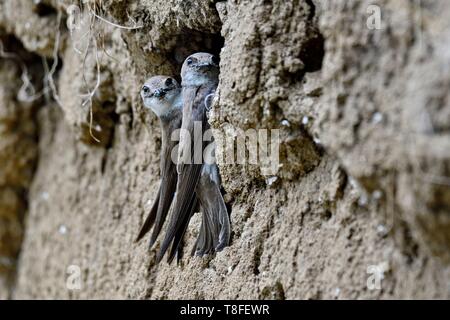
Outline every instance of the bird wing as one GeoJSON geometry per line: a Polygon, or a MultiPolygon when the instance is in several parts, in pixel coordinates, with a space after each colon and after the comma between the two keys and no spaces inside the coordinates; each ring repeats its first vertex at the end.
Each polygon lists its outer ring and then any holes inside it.
{"type": "Polygon", "coordinates": [[[197,195],[203,209],[202,226],[199,235],[199,239],[194,249],[196,254],[200,256],[216,251],[220,251],[229,244],[230,236],[230,222],[228,212],[222,195],[220,189],[220,181],[218,169],[216,164],[209,165],[205,164],[202,171],[200,180],[197,189],[197,195]]]}
{"type": "Polygon", "coordinates": [[[180,228],[175,234],[171,249],[169,252],[168,260],[167,260],[169,264],[170,264],[175,256],[176,252],[177,254],[178,252],[177,261],[181,260],[180,252],[182,254],[181,250],[183,238],[190,220],[193,214],[195,213],[198,202],[198,201],[197,197],[194,197],[192,202],[188,210],[189,214],[186,214],[184,218],[185,219],[182,224],[184,227],[180,228]]]}
{"type": "Polygon", "coordinates": [[[158,209],[160,200],[161,184],[160,186],[157,195],[157,196],[147,217],[139,232],[139,233],[135,241],[136,242],[140,241],[151,228],[155,222],[156,216],[158,209]]]}
{"type": "Polygon", "coordinates": [[[163,159],[165,159],[165,163],[162,167],[162,181],[161,186],[159,206],[157,211],[155,224],[150,241],[149,246],[152,247],[156,241],[159,234],[165,221],[174,197],[174,194],[176,190],[177,180],[177,175],[176,168],[175,164],[171,161],[170,154],[171,150],[170,146],[165,146],[167,150],[163,150],[162,155],[163,159]]]}
{"type": "Polygon", "coordinates": [[[192,159],[192,141],[194,127],[194,123],[197,119],[193,119],[194,105],[196,96],[199,90],[198,88],[188,88],[182,90],[183,106],[183,112],[181,129],[180,134],[178,153],[177,170],[178,174],[181,174],[185,165],[189,163],[192,159]]]}
{"type": "Polygon", "coordinates": [[[162,178],[156,201],[153,206],[149,215],[141,229],[138,238],[139,241],[150,229],[154,224],[154,228],[150,240],[149,247],[153,246],[161,230],[171,206],[176,188],[177,178],[176,167],[171,157],[172,149],[176,146],[176,141],[171,141],[171,136],[172,132],[180,127],[181,118],[174,118],[169,121],[162,121],[162,147],[160,156],[161,160],[160,165],[160,169],[162,178]]]}

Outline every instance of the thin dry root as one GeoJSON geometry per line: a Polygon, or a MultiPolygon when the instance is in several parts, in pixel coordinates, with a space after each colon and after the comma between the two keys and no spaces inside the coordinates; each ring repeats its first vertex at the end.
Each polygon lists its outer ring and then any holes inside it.
{"type": "Polygon", "coordinates": [[[12,52],[5,52],[3,44],[0,40],[0,57],[6,59],[14,60],[18,63],[21,69],[21,75],[22,85],[17,94],[17,99],[20,101],[30,103],[36,101],[49,91],[49,88],[45,86],[42,90],[36,93],[36,90],[32,83],[27,66],[17,54],[12,52]]]}
{"type": "MultiPolygon", "coordinates": [[[[90,3],[86,3],[87,11],[90,16],[90,21],[89,30],[83,37],[88,36],[88,44],[84,53],[83,54],[83,80],[86,87],[89,87],[85,72],[86,62],[91,43],[93,44],[93,49],[95,53],[96,71],[96,81],[95,85],[92,89],[88,89],[88,92],[81,96],[86,98],[82,104],[82,106],[89,105],[89,130],[90,136],[97,142],[101,141],[95,137],[92,130],[93,124],[93,98],[101,83],[100,64],[99,51],[97,38],[95,33],[96,27],[96,21],[97,19],[114,27],[127,30],[132,30],[142,28],[142,25],[137,25],[136,21],[131,18],[128,13],[128,17],[133,24],[132,26],[125,26],[117,24],[106,19],[99,15],[96,11],[96,7],[91,7],[90,3]]],[[[109,57],[115,60],[111,55],[109,55],[105,48],[104,41],[105,37],[103,33],[100,31],[98,36],[101,41],[101,47],[103,52],[109,57]]]]}

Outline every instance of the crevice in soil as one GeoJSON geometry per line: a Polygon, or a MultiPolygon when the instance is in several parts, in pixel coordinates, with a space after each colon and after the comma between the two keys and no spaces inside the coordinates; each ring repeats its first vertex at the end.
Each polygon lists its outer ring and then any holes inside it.
{"type": "MultiPolygon", "coordinates": [[[[175,35],[176,38],[175,45],[171,51],[167,55],[170,61],[177,66],[177,70],[180,71],[184,60],[190,55],[196,52],[208,52],[220,58],[220,54],[221,50],[224,45],[224,38],[218,33],[205,33],[185,28],[181,33],[175,35]]],[[[177,80],[181,80],[178,76],[177,80]]]]}
{"type": "MultiPolygon", "coordinates": [[[[6,268],[0,266],[0,276],[6,277],[6,281],[9,288],[9,298],[12,297],[17,277],[20,259],[19,259],[25,228],[24,222],[28,211],[28,193],[38,161],[38,147],[39,139],[38,135],[37,114],[38,109],[43,103],[43,97],[36,94],[42,90],[44,73],[41,57],[27,51],[19,40],[12,35],[0,33],[0,42],[2,46],[2,61],[8,69],[14,66],[17,70],[14,81],[21,85],[16,86],[14,96],[9,102],[13,105],[11,114],[4,118],[0,118],[3,129],[2,135],[6,138],[6,146],[3,145],[1,160],[7,162],[2,164],[7,172],[1,175],[7,177],[0,183],[0,190],[11,193],[0,200],[6,203],[0,203],[0,220],[4,220],[6,227],[1,230],[0,237],[0,257],[10,262],[6,268]],[[9,141],[14,141],[14,153],[10,154],[8,145],[9,141]],[[28,76],[30,83],[26,88],[24,80],[28,76]],[[30,98],[30,101],[21,101],[23,97],[30,98]],[[16,205],[12,206],[10,201],[17,201],[16,205]],[[35,92],[31,91],[31,84],[35,92]],[[36,95],[32,100],[31,95],[36,95]]],[[[8,87],[11,83],[3,84],[8,87]]]]}

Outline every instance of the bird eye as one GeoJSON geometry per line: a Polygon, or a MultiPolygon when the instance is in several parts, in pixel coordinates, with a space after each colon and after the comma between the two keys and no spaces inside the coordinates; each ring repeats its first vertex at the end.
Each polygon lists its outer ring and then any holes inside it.
{"type": "Polygon", "coordinates": [[[213,64],[218,66],[220,62],[219,58],[217,56],[213,55],[212,54],[211,61],[213,64]]]}
{"type": "Polygon", "coordinates": [[[143,86],[142,91],[146,94],[148,94],[150,90],[148,86],[143,86]]]}
{"type": "Polygon", "coordinates": [[[188,58],[187,61],[187,65],[189,66],[193,64],[194,62],[193,58],[188,58]]]}
{"type": "Polygon", "coordinates": [[[166,87],[167,86],[171,86],[173,83],[173,82],[172,78],[167,78],[165,82],[166,87]]]}

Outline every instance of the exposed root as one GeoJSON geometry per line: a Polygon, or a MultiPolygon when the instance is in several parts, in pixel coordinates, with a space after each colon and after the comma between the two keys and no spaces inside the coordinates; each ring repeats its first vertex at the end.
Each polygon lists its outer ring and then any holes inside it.
{"type": "Polygon", "coordinates": [[[17,94],[17,99],[22,102],[30,103],[35,101],[42,97],[49,89],[48,87],[44,87],[44,89],[36,93],[36,90],[31,81],[28,69],[26,65],[20,57],[20,56],[15,53],[11,52],[5,52],[3,44],[0,40],[0,57],[6,59],[14,60],[18,63],[21,69],[22,74],[21,75],[22,85],[17,94]]]}
{"type": "MultiPolygon", "coordinates": [[[[141,25],[137,25],[135,21],[134,22],[135,25],[131,26],[125,26],[117,24],[106,19],[100,16],[93,11],[89,9],[90,12],[90,13],[98,19],[112,26],[117,28],[129,30],[133,30],[143,28],[143,26],[141,25]]],[[[131,20],[133,21],[132,18],[131,20]]],[[[89,8],[89,4],[88,7],[89,8]]]]}
{"type": "Polygon", "coordinates": [[[94,3],[94,8],[91,7],[90,2],[87,2],[86,5],[88,13],[97,19],[113,27],[126,30],[134,30],[138,29],[143,28],[143,25],[138,25],[136,21],[129,15],[128,10],[127,13],[128,19],[132,22],[132,26],[126,26],[118,24],[108,20],[105,18],[101,16],[96,12],[97,7],[102,8],[101,7],[103,2],[104,1],[100,0],[98,7],[94,3]]]}
{"type": "MultiPolygon", "coordinates": [[[[99,5],[95,5],[91,6],[90,2],[85,3],[85,11],[88,15],[87,19],[89,24],[88,31],[78,40],[80,42],[87,37],[86,48],[83,52],[77,48],[75,40],[73,46],[76,52],[83,55],[83,65],[82,69],[83,71],[82,75],[84,84],[88,92],[80,96],[84,98],[82,105],[83,107],[89,104],[89,133],[93,140],[100,143],[100,140],[94,136],[93,129],[93,123],[94,119],[93,114],[93,99],[101,83],[101,59],[99,53],[99,45],[102,52],[107,56],[116,61],[118,61],[108,53],[105,47],[105,35],[101,30],[97,31],[97,25],[96,23],[97,19],[106,24],[118,29],[132,30],[142,28],[142,25],[138,25],[136,21],[127,13],[130,21],[132,22],[132,26],[125,26],[112,22],[101,16],[98,12],[102,5],[102,1],[100,1],[99,5]],[[86,75],[86,63],[91,49],[95,57],[96,78],[94,87],[89,90],[89,84],[86,75]]],[[[73,39],[73,34],[71,33],[72,41],[73,39]]]]}
{"type": "Polygon", "coordinates": [[[60,28],[62,17],[62,13],[59,9],[57,16],[57,32],[55,38],[55,43],[52,58],[53,56],[53,62],[52,66],[49,71],[47,62],[44,58],[44,66],[46,70],[46,75],[44,79],[44,83],[48,83],[52,93],[54,99],[61,108],[62,105],[57,89],[56,85],[54,81],[54,75],[59,62],[59,58],[58,53],[59,52],[61,33],[60,28]]]}
{"type": "MultiPolygon", "coordinates": [[[[90,135],[96,142],[100,143],[99,139],[95,137],[92,131],[93,121],[93,98],[101,83],[100,66],[98,51],[97,41],[94,36],[93,43],[94,41],[94,48],[96,63],[96,83],[93,89],[89,91],[89,89],[88,88],[87,98],[82,104],[82,106],[89,104],[89,112],[90,116],[89,125],[89,131],[90,135]]],[[[88,50],[86,50],[86,53],[83,65],[83,69],[84,68],[88,50]]],[[[86,84],[87,84],[87,82],[84,74],[83,73],[83,78],[86,84]]],[[[88,48],[86,49],[89,49],[89,45],[88,48]]]]}
{"type": "Polygon", "coordinates": [[[63,106],[61,102],[54,79],[54,75],[56,71],[59,62],[59,58],[58,54],[60,45],[61,33],[60,28],[62,17],[62,12],[58,10],[57,21],[57,32],[55,36],[55,41],[52,58],[53,58],[53,63],[50,69],[47,60],[42,57],[42,62],[45,73],[43,80],[43,88],[41,91],[37,92],[31,81],[28,69],[26,65],[16,53],[8,52],[4,51],[3,43],[0,42],[0,57],[15,60],[19,65],[22,71],[21,78],[23,83],[17,95],[19,101],[31,103],[39,99],[43,96],[47,96],[51,92],[53,99],[57,102],[59,106],[63,106]]]}

